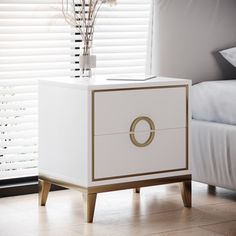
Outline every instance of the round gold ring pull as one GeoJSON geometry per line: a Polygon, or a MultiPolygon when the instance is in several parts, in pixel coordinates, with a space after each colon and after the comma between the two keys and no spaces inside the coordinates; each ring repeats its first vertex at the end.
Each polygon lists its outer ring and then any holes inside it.
{"type": "Polygon", "coordinates": [[[154,123],[150,118],[145,116],[143,116],[136,118],[132,123],[130,129],[130,137],[131,141],[135,146],[140,147],[145,147],[149,145],[153,140],[155,135],[155,127],[154,123]],[[136,125],[141,121],[145,121],[149,124],[150,128],[150,134],[148,140],[143,143],[138,142],[135,137],[135,131],[136,125]]]}

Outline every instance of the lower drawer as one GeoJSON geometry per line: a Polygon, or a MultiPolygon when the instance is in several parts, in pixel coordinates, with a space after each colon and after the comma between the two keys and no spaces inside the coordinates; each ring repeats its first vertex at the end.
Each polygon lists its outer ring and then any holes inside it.
{"type": "MultiPolygon", "coordinates": [[[[98,135],[94,137],[94,153],[92,165],[93,165],[93,181],[100,180],[127,177],[131,176],[173,171],[187,169],[187,153],[186,146],[187,148],[186,128],[181,128],[179,129],[174,129],[155,131],[155,136],[151,144],[145,147],[137,147],[131,142],[129,133],[105,135],[98,135]]],[[[141,132],[134,134],[138,140],[146,140],[149,135],[149,132],[141,132]]]]}

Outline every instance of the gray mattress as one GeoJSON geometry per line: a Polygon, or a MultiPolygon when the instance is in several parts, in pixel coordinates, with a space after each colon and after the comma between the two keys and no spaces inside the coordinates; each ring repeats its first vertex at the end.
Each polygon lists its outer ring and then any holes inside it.
{"type": "Polygon", "coordinates": [[[194,119],[199,120],[212,121],[214,122],[227,124],[236,125],[236,80],[222,80],[218,81],[208,81],[197,84],[192,87],[192,114],[194,119]]]}
{"type": "Polygon", "coordinates": [[[217,186],[231,189],[236,191],[236,126],[212,122],[204,121],[192,120],[192,154],[192,168],[193,180],[217,186]]]}

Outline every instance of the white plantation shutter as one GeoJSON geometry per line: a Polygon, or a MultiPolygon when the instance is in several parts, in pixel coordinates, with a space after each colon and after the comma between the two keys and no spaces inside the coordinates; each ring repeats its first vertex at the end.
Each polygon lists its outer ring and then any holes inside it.
{"type": "MultiPolygon", "coordinates": [[[[37,175],[37,121],[37,82],[38,78],[78,76],[78,62],[79,48],[81,43],[80,36],[66,24],[61,11],[61,0],[0,0],[0,7],[0,179],[20,177],[37,175]]],[[[128,73],[145,73],[148,33],[150,18],[151,0],[117,0],[117,4],[111,7],[106,5],[102,6],[99,12],[95,28],[93,54],[97,55],[97,67],[94,72],[98,75],[128,73]]]]}
{"type": "Polygon", "coordinates": [[[73,75],[75,64],[70,62],[74,61],[73,51],[75,35],[71,32],[71,28],[65,23],[61,10],[61,0],[1,0],[0,3],[0,179],[18,177],[37,175],[37,90],[37,82],[38,78],[47,77],[60,77],[73,75]]]}
{"type": "Polygon", "coordinates": [[[151,18],[151,0],[117,0],[117,4],[113,6],[103,5],[100,10],[97,17],[94,36],[94,40],[92,52],[97,56],[97,67],[95,70],[95,75],[112,74],[125,74],[132,73],[139,74],[144,74],[146,69],[147,49],[148,34],[151,18]]]}

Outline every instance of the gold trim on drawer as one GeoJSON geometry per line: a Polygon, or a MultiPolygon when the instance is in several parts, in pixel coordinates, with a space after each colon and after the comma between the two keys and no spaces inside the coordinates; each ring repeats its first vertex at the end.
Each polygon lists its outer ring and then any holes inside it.
{"type": "Polygon", "coordinates": [[[133,177],[148,175],[158,174],[172,172],[188,170],[189,168],[189,142],[188,138],[189,134],[189,85],[184,85],[163,86],[143,87],[131,88],[111,89],[93,90],[91,91],[92,95],[92,109],[91,114],[92,124],[92,181],[100,181],[116,179],[122,178],[133,177]],[[124,91],[127,90],[134,90],[155,89],[176,88],[181,88],[181,87],[185,88],[186,94],[186,135],[185,139],[186,149],[185,151],[186,155],[185,165],[186,164],[184,168],[174,169],[170,169],[161,171],[142,173],[133,174],[129,175],[123,175],[115,176],[100,178],[95,178],[95,144],[94,140],[95,132],[95,93],[102,92],[124,91]]]}
{"type": "Polygon", "coordinates": [[[132,123],[130,129],[130,139],[133,144],[138,147],[145,147],[149,145],[153,140],[155,136],[155,125],[154,123],[149,117],[145,116],[140,116],[142,117],[137,117],[132,123]],[[141,121],[145,121],[149,124],[150,128],[150,134],[147,140],[143,143],[138,142],[135,136],[135,131],[136,125],[141,121]]]}

